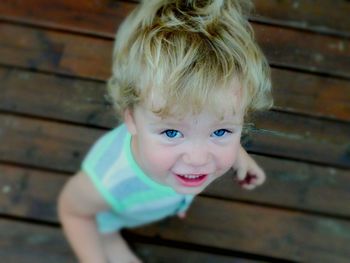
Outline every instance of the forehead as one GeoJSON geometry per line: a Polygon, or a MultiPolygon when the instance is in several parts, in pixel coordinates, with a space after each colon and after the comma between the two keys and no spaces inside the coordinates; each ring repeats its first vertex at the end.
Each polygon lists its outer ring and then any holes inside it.
{"type": "Polygon", "coordinates": [[[195,92],[187,94],[189,96],[172,96],[168,94],[163,94],[159,89],[150,89],[146,97],[140,102],[143,106],[162,118],[175,118],[180,119],[190,115],[194,116],[204,112],[208,114],[213,114],[222,119],[232,118],[233,117],[243,115],[244,111],[241,96],[241,87],[237,80],[228,87],[222,88],[213,87],[211,92],[203,94],[200,92],[195,92]]]}
{"type": "Polygon", "coordinates": [[[135,114],[136,120],[138,120],[140,124],[149,126],[158,127],[170,126],[171,127],[179,127],[186,128],[195,127],[199,129],[211,129],[215,127],[222,126],[243,126],[243,116],[237,113],[229,112],[223,115],[219,115],[207,110],[203,110],[203,111],[199,113],[194,115],[190,113],[184,115],[178,116],[174,115],[169,115],[161,117],[149,109],[141,106],[138,106],[135,111],[136,115],[135,114]]]}
{"type": "Polygon", "coordinates": [[[146,104],[142,104],[137,107],[139,113],[153,123],[165,122],[169,123],[188,122],[194,123],[203,122],[230,122],[231,124],[240,125],[243,123],[243,110],[238,106],[239,104],[237,96],[228,100],[228,96],[222,96],[222,98],[209,105],[205,105],[202,109],[195,111],[188,105],[182,105],[180,102],[171,106],[166,106],[164,99],[155,96],[152,101],[150,101],[146,104]],[[169,111],[163,112],[165,107],[169,107],[169,111]]]}

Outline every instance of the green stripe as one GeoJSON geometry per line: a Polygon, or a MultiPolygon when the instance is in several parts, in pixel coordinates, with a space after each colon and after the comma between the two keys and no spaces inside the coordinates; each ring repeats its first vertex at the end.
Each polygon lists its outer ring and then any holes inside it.
{"type": "Polygon", "coordinates": [[[87,168],[92,171],[95,169],[93,169],[97,163],[101,158],[105,152],[106,150],[111,144],[115,137],[114,134],[118,135],[120,131],[120,127],[119,127],[115,130],[117,131],[111,131],[107,136],[109,137],[105,138],[100,138],[97,142],[98,147],[95,150],[94,148],[93,157],[92,159],[89,152],[88,156],[89,157],[84,159],[82,166],[87,168]]]}
{"type": "Polygon", "coordinates": [[[146,203],[165,198],[178,195],[177,193],[173,193],[161,191],[154,191],[154,189],[151,189],[151,190],[143,192],[137,193],[127,197],[122,203],[123,203],[123,206],[128,207],[138,204],[146,203]]]}
{"type": "Polygon", "coordinates": [[[102,196],[111,207],[116,211],[122,211],[124,208],[110,193],[103,185],[100,180],[98,175],[95,172],[94,168],[105,152],[108,147],[110,146],[112,141],[114,140],[115,136],[112,136],[115,134],[118,135],[122,127],[118,127],[116,131],[110,131],[114,134],[107,134],[108,137],[100,139],[98,147],[94,151],[93,159],[88,153],[88,158],[85,158],[82,164],[82,169],[88,176],[92,181],[94,185],[102,196]]]}
{"type": "Polygon", "coordinates": [[[102,196],[106,201],[116,212],[120,212],[124,210],[126,208],[118,202],[109,191],[106,190],[106,189],[101,182],[98,177],[93,171],[89,171],[87,175],[90,177],[94,185],[102,196]]]}

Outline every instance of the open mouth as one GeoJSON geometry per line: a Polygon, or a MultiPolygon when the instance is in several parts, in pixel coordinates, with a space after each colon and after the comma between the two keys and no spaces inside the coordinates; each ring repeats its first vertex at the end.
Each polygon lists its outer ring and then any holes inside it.
{"type": "Polygon", "coordinates": [[[191,187],[196,187],[202,185],[206,180],[208,176],[208,174],[176,174],[176,177],[179,182],[184,186],[191,187]]]}

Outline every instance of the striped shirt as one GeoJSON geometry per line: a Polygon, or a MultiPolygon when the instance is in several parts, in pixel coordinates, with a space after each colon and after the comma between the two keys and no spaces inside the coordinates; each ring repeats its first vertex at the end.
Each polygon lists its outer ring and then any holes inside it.
{"type": "Polygon", "coordinates": [[[103,135],[93,146],[85,158],[82,164],[82,169],[91,179],[98,191],[111,208],[107,211],[103,211],[97,214],[96,219],[98,227],[100,232],[106,233],[120,230],[122,228],[128,228],[140,226],[149,223],[186,211],[193,199],[193,195],[184,195],[176,193],[172,188],[160,184],[154,181],[141,170],[134,158],[131,151],[131,136],[124,124],[103,135]]]}

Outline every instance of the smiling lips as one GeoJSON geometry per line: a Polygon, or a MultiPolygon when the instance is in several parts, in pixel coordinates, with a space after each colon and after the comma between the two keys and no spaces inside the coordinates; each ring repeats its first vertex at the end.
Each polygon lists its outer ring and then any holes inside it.
{"type": "Polygon", "coordinates": [[[176,177],[180,184],[187,187],[197,187],[202,185],[206,180],[208,176],[208,174],[176,174],[176,177]]]}

